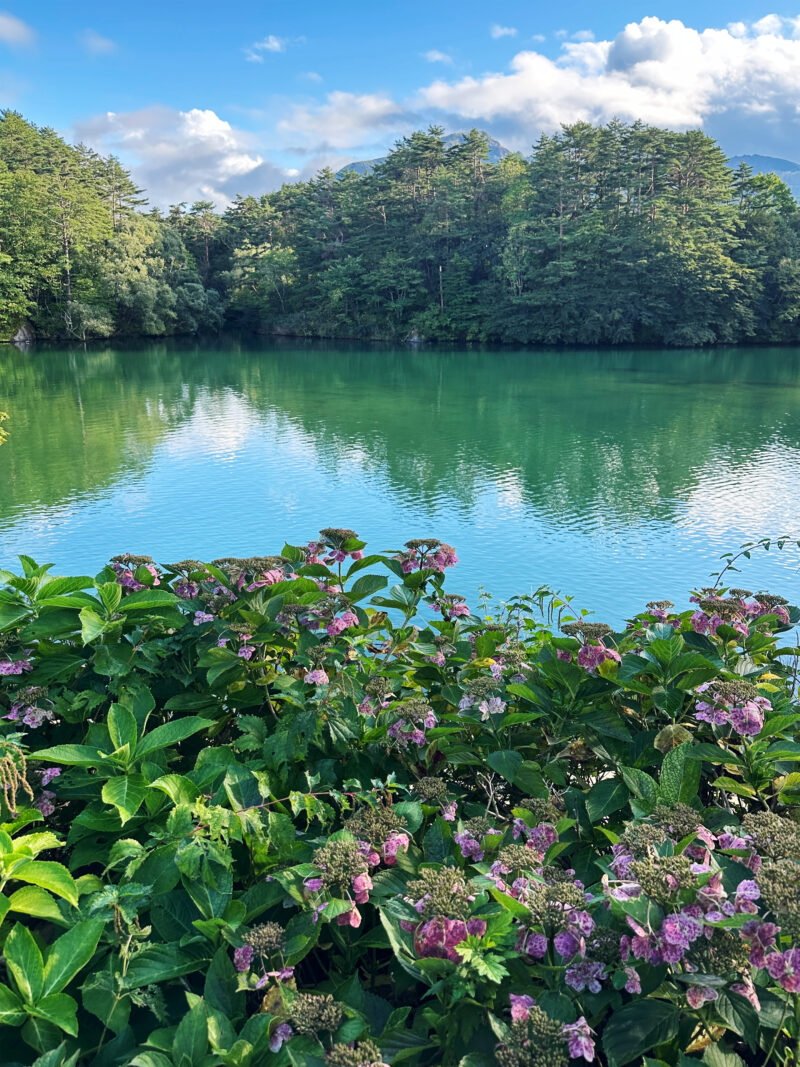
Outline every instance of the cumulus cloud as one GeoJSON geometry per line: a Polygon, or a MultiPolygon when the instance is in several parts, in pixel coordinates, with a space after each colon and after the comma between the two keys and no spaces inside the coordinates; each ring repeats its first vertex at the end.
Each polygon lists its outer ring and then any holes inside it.
{"type": "Polygon", "coordinates": [[[676,21],[650,17],[628,25],[610,41],[565,41],[560,58],[553,60],[535,51],[518,52],[507,71],[453,81],[439,80],[421,90],[413,104],[420,109],[444,114],[454,121],[496,125],[521,149],[543,130],[552,130],[567,121],[604,122],[615,116],[629,120],[638,119],[672,128],[702,126],[713,134],[740,129],[742,150],[765,150],[767,141],[796,146],[800,123],[800,43],[796,21],[768,15],[749,25],[699,31],[676,21]]]}
{"type": "Polygon", "coordinates": [[[504,26],[494,23],[490,28],[490,34],[493,39],[499,39],[505,37],[515,37],[518,32],[516,28],[512,27],[504,26]]]}
{"type": "Polygon", "coordinates": [[[0,12],[0,41],[13,47],[25,46],[33,43],[35,36],[33,29],[19,18],[7,12],[0,12]]]}
{"type": "Polygon", "coordinates": [[[387,95],[378,93],[356,95],[348,92],[336,91],[327,95],[326,102],[321,105],[296,105],[278,124],[278,130],[321,152],[354,147],[381,131],[395,131],[410,124],[413,120],[407,109],[387,95]]]}
{"type": "Polygon", "coordinates": [[[264,60],[264,52],[277,53],[285,51],[287,43],[285,39],[272,35],[268,35],[260,41],[254,43],[244,49],[245,55],[248,62],[255,62],[262,63],[264,60]]]}
{"type": "Polygon", "coordinates": [[[572,41],[582,42],[592,41],[596,38],[592,30],[579,30],[571,35],[572,41]]]}
{"type": "Polygon", "coordinates": [[[78,38],[86,51],[94,55],[105,55],[113,53],[117,47],[115,42],[92,29],[86,29],[78,38]]]}
{"type": "Polygon", "coordinates": [[[221,118],[212,110],[195,109],[180,111],[165,107],[150,107],[139,111],[120,113],[109,112],[78,123],[75,128],[76,137],[102,152],[113,152],[132,168],[135,180],[145,188],[152,202],[162,208],[174,202],[208,199],[223,208],[237,193],[257,195],[277,187],[295,174],[266,160],[254,149],[251,137],[221,118]]]}
{"type": "Polygon", "coordinates": [[[424,52],[423,54],[423,58],[432,63],[437,63],[452,64],[453,60],[451,56],[441,51],[434,49],[424,52]]]}
{"type": "Polygon", "coordinates": [[[322,76],[318,72],[312,71],[306,71],[303,76],[308,80],[317,83],[323,82],[322,76]]]}

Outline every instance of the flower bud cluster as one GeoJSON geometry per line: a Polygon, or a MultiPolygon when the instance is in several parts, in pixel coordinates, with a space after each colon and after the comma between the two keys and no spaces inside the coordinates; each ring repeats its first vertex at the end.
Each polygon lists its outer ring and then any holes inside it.
{"type": "Polygon", "coordinates": [[[297,1033],[316,1037],[325,1032],[332,1034],[338,1029],[345,1017],[344,1007],[329,994],[297,993],[289,1008],[289,1015],[293,1028],[297,1033]]]}

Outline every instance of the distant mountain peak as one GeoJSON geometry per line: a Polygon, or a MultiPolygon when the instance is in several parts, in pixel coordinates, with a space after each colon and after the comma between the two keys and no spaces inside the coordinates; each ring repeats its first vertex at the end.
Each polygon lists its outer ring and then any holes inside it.
{"type": "MultiPolygon", "coordinates": [[[[388,157],[384,156],[368,160],[355,161],[344,166],[336,174],[341,175],[347,172],[352,172],[362,175],[369,174],[379,165],[385,162],[388,157]]],[[[508,149],[485,131],[478,131],[487,138],[488,146],[488,161],[494,163],[498,162],[511,153],[508,149]]],[[[469,132],[461,130],[445,134],[442,139],[446,147],[452,147],[467,140],[469,132]]]]}
{"type": "Polygon", "coordinates": [[[763,173],[774,172],[779,174],[796,172],[800,172],[800,164],[783,158],[755,154],[731,156],[728,164],[735,169],[742,163],[749,166],[757,173],[763,173]]]}

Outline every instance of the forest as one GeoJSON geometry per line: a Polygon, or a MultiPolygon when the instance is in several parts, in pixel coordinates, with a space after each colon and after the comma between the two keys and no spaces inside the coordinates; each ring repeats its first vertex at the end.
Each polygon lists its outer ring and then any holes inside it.
{"type": "Polygon", "coordinates": [[[472,129],[458,145],[446,145],[440,126],[406,136],[371,173],[321,171],[314,177],[257,197],[239,197],[222,212],[206,201],[152,210],[120,161],[66,142],[51,129],[35,127],[13,111],[0,112],[0,337],[10,337],[25,323],[42,339],[78,339],[193,334],[226,328],[267,335],[397,340],[485,341],[524,344],[636,344],[795,343],[800,339],[800,206],[777,176],[730,168],[721,147],[700,131],[673,132],[638,123],[574,124],[539,139],[528,159],[516,153],[489,163],[486,134],[472,129]]]}

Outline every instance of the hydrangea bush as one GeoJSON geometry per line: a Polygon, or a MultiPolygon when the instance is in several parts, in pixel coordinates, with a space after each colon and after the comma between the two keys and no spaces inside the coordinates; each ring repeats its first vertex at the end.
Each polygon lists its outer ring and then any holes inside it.
{"type": "Polygon", "coordinates": [[[157,565],[146,556],[119,555],[95,577],[58,577],[24,556],[21,575],[0,571],[0,930],[5,966],[0,989],[3,1064],[43,1067],[283,1067],[434,1067],[566,1067],[570,1064],[788,1067],[800,1061],[800,728],[793,626],[800,613],[776,594],[718,587],[695,591],[685,611],[655,600],[618,633],[543,592],[479,613],[444,588],[456,551],[433,538],[413,539],[396,551],[372,555],[352,530],[324,529],[316,540],[273,556],[157,565]]]}

